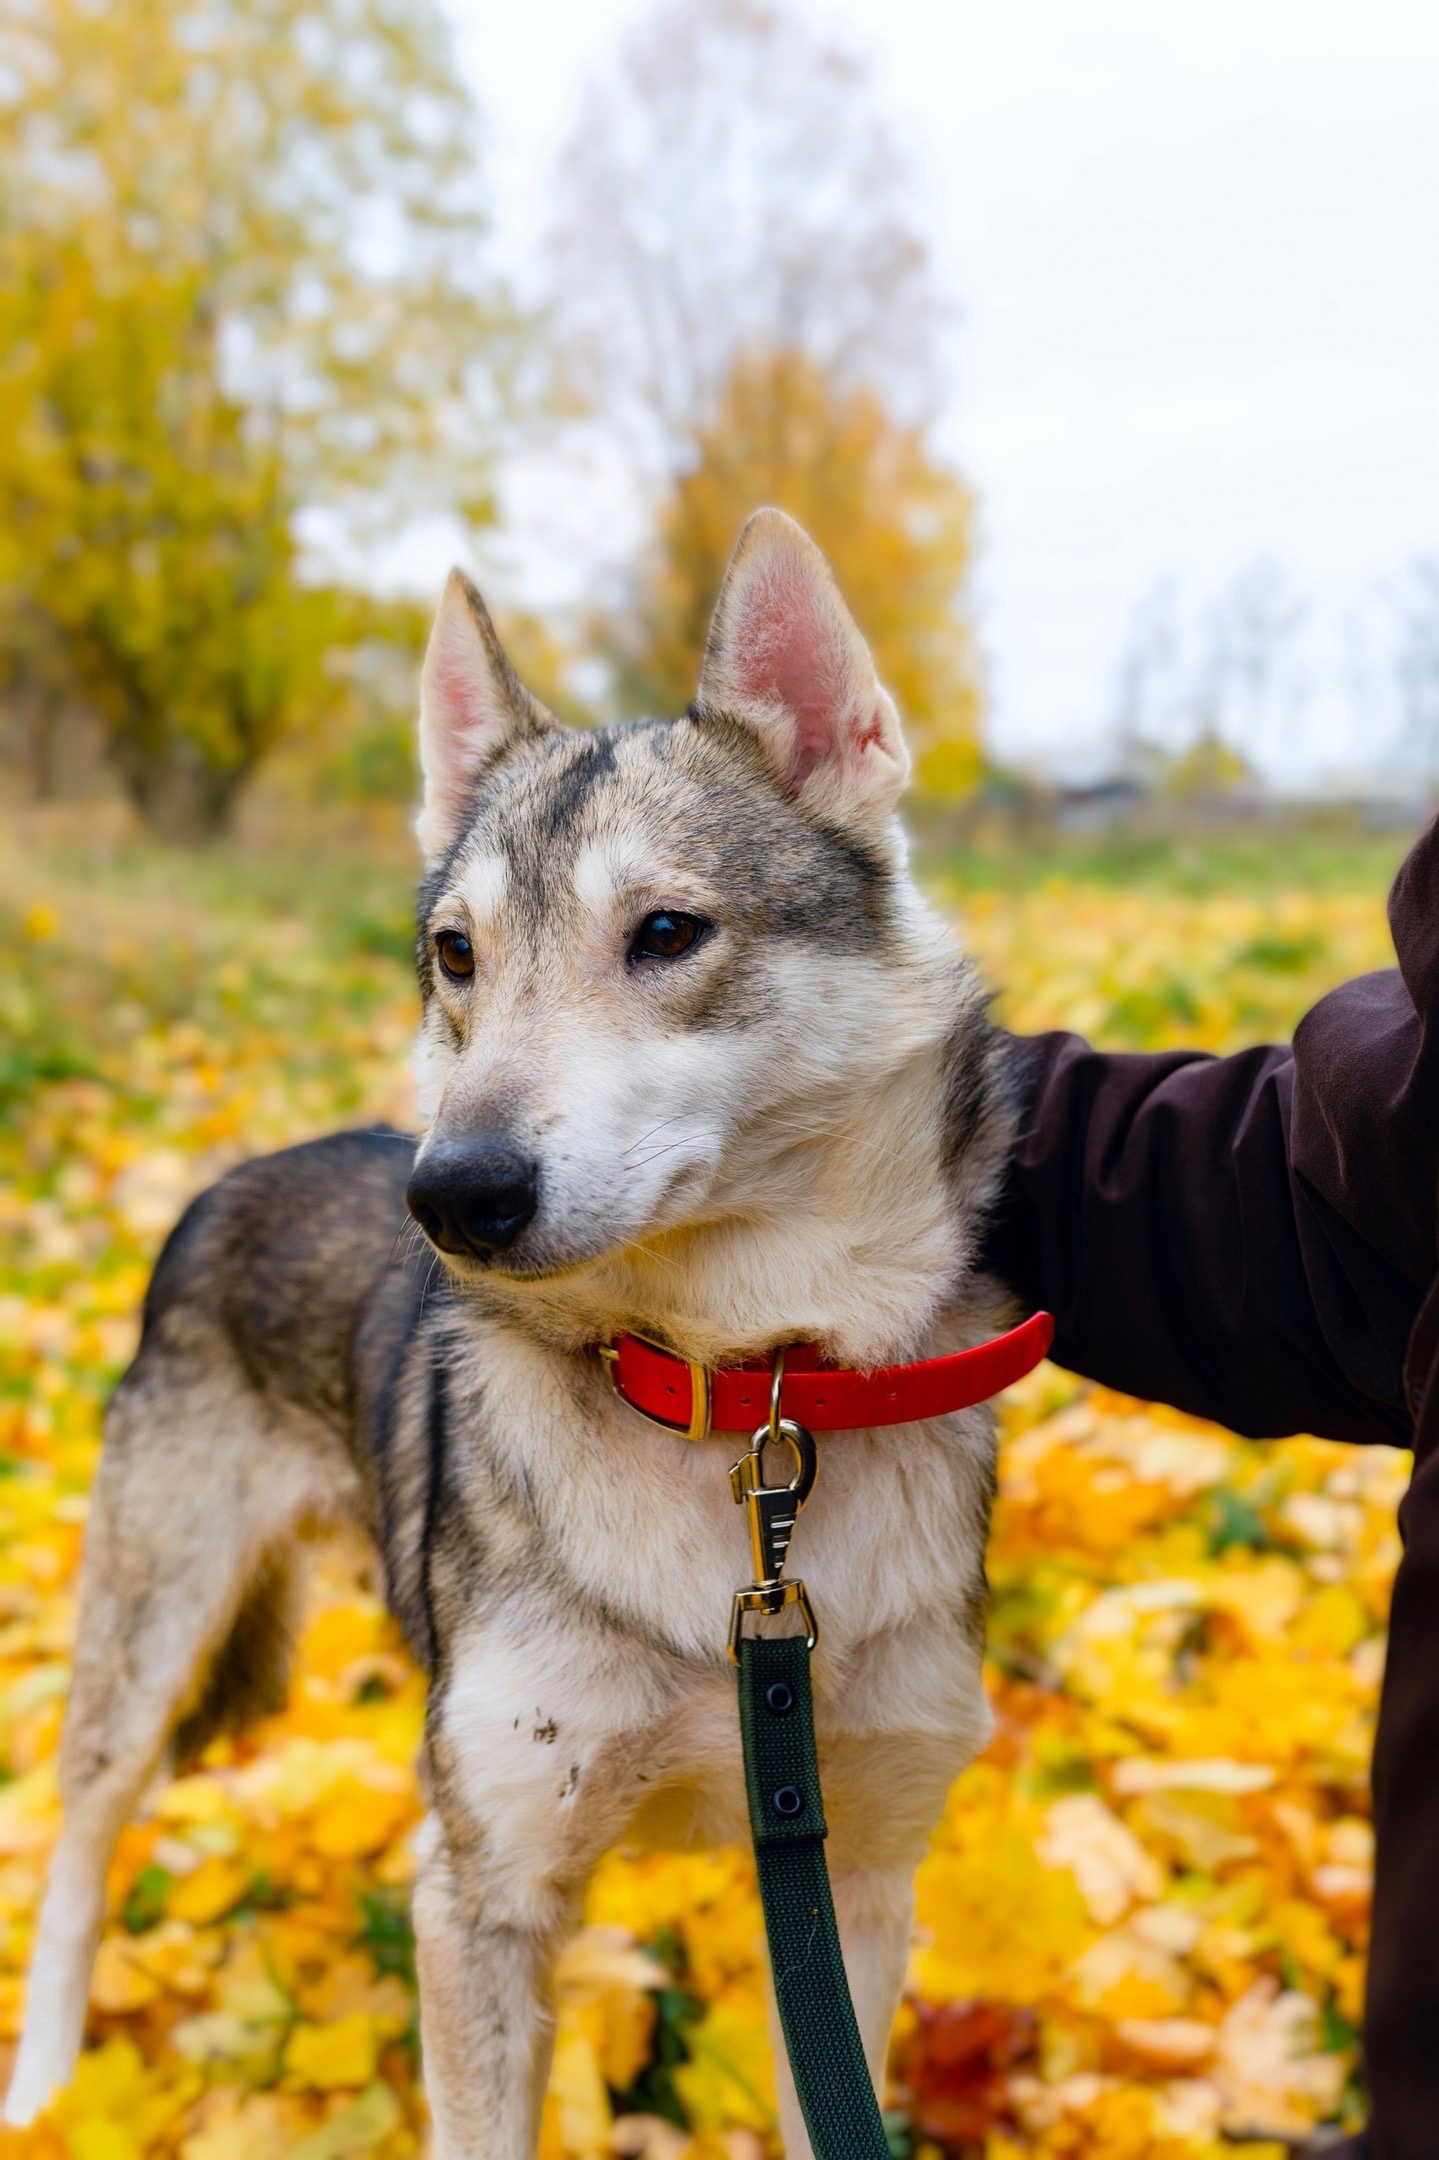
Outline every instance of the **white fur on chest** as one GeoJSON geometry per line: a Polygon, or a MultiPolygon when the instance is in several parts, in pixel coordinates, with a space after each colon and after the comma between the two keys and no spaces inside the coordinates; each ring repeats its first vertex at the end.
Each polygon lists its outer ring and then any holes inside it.
{"type": "MultiPolygon", "coordinates": [[[[748,1442],[744,1434],[691,1443],[653,1427],[610,1393],[597,1358],[559,1354],[500,1324],[478,1322],[451,1390],[461,1420],[468,1396],[479,1431],[475,1441],[507,1481],[523,1487],[535,1515],[549,1568],[559,1567],[586,1599],[617,1615],[626,1627],[686,1658],[711,1662],[724,1645],[734,1591],[750,1580],[752,1570],[743,1510],[734,1503],[727,1472],[748,1442]]],[[[865,1640],[923,1617],[968,1612],[980,1590],[993,1445],[991,1414],[982,1408],[921,1424],[819,1436],[819,1477],[794,1534],[789,1573],[803,1576],[825,1624],[825,1669],[834,1679],[865,1640]]]]}
{"type": "MultiPolygon", "coordinates": [[[[745,1820],[735,1685],[724,1651],[733,1591],[751,1578],[747,1531],[726,1475],[744,1436],[691,1444],[653,1429],[612,1396],[600,1372],[558,1355],[499,1325],[479,1327],[453,1386],[457,1413],[471,1405],[476,1428],[457,1443],[481,1448],[505,1484],[526,1493],[545,1567],[517,1610],[497,1609],[453,1646],[442,1717],[475,1815],[512,1867],[516,1911],[538,1894],[540,1878],[581,1864],[588,1846],[635,1834],[648,1843],[706,1845],[743,1839],[745,1820]]],[[[796,1528],[789,1572],[804,1577],[822,1624],[815,1669],[817,1728],[833,1851],[916,1857],[952,1777],[987,1731],[976,1625],[993,1436],[985,1410],[919,1425],[821,1437],[817,1487],[796,1528]]]]}
{"type": "MultiPolygon", "coordinates": [[[[517,1917],[558,1880],[579,1881],[604,1847],[624,1837],[697,1846],[742,1841],[747,1834],[734,1673],[725,1655],[734,1592],[753,1578],[747,1526],[727,1476],[748,1435],[692,1443],[655,1428],[612,1394],[591,1343],[627,1326],[662,1332],[716,1362],[772,1337],[781,1312],[793,1336],[826,1341],[849,1363],[947,1353],[991,1333],[1001,1308],[992,1286],[970,1280],[959,1309],[945,1309],[966,1272],[972,1227],[956,1207],[939,1158],[939,1061],[926,1055],[890,1082],[885,1120],[854,1119],[828,1149],[803,1141],[805,1207],[786,1207],[785,1150],[763,1149],[753,1194],[730,1194],[721,1223],[680,1241],[656,1238],[592,1269],[530,1286],[491,1281],[474,1303],[462,1297],[445,1329],[453,1493],[517,1495],[504,1531],[513,1601],[481,1602],[450,1648],[440,1722],[472,1821],[482,1826],[517,1917]]],[[[835,1865],[915,1864],[953,1778],[988,1732],[979,1638],[994,1439],[991,1412],[982,1407],[923,1423],[818,1436],[819,1478],[794,1532],[787,1573],[804,1579],[822,1629],[813,1669],[821,1771],[835,1865]]],[[[478,1545],[497,1532],[476,1513],[478,1545]]]]}

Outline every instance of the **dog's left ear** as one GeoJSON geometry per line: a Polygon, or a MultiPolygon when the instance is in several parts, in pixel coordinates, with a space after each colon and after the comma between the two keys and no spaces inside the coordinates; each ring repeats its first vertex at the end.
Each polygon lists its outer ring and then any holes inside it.
{"type": "Polygon", "coordinates": [[[501,752],[523,737],[538,737],[560,725],[545,707],[523,687],[511,666],[480,593],[459,569],[450,573],[426,650],[421,680],[420,754],[424,780],[424,803],[415,828],[428,860],[442,856],[458,833],[479,775],[501,752]]]}
{"type": "Polygon", "coordinates": [[[698,704],[701,713],[724,714],[750,726],[787,789],[830,815],[870,825],[887,820],[908,776],[909,759],[893,701],[878,681],[869,649],[845,606],[823,554],[795,522],[777,509],[764,509],[751,516],[740,535],[715,608],[702,667],[698,704]]]}

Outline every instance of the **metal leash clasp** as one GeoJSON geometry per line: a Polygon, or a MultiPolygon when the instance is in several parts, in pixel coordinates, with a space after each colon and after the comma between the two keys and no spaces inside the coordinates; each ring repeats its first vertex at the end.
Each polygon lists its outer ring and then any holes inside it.
{"type": "Polygon", "coordinates": [[[810,1431],[780,1413],[785,1352],[780,1348],[774,1356],[768,1421],[755,1429],[748,1451],[730,1468],[730,1485],[735,1502],[746,1507],[756,1581],[748,1588],[735,1592],[728,1646],[730,1660],[737,1664],[745,1614],[773,1615],[794,1604],[805,1622],[808,1648],[813,1649],[818,1638],[818,1625],[802,1580],[784,1581],[783,1569],[798,1514],[812,1491],[817,1473],[817,1451],[810,1431]],[[788,1447],[795,1466],[795,1476],[787,1484],[771,1485],[764,1482],[764,1453],[770,1445],[788,1447]]]}

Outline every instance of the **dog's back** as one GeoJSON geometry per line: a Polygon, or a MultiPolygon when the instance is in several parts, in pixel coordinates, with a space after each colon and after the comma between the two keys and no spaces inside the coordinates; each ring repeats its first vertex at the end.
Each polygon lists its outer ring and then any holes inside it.
{"type": "Polygon", "coordinates": [[[123,1390],[143,1386],[151,1360],[166,1353],[192,1328],[217,1330],[257,1387],[297,1408],[331,1422],[339,1435],[350,1435],[356,1413],[353,1342],[377,1286],[416,1239],[404,1200],[415,1151],[415,1140],[394,1130],[376,1129],[331,1136],[244,1163],[195,1200],[173,1232],[157,1263],[146,1301],[141,1349],[123,1390]]]}

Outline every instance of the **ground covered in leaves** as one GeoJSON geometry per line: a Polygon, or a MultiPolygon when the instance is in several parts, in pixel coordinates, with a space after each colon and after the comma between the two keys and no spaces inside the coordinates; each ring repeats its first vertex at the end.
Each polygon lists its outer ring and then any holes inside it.
{"type": "MultiPolygon", "coordinates": [[[[898,2155],[1213,2160],[1235,2140],[1274,2160],[1315,2125],[1352,2118],[1371,1854],[1366,1781],[1406,1458],[1303,1441],[1257,1446],[1043,1369],[1010,1399],[991,1563],[993,1745],[957,1786],[922,1876],[911,1984],[895,2036],[891,2124],[898,2155]]],[[[351,1121],[409,1117],[404,1058],[413,1017],[402,870],[344,860],[189,862],[72,834],[43,843],[10,831],[0,858],[0,2055],[17,2033],[31,1927],[58,1818],[54,1771],[86,1506],[104,1399],[132,1352],[148,1262],[187,1197],[241,1155],[351,1121]]],[[[13,2159],[402,2160],[425,2141],[408,1908],[424,1688],[354,1554],[325,1555],[287,1709],[158,1790],[118,1851],[82,2070],[38,2128],[2,2139],[13,2159]]],[[[543,2159],[755,2160],[775,2146],[753,1876],[744,1855],[623,1855],[605,1863],[559,1973],[559,2033],[543,2136],[543,2159]]],[[[1190,1041],[1221,1049],[1286,1032],[1312,998],[1349,973],[1388,962],[1381,877],[1290,887],[1282,851],[1240,895],[1170,877],[1135,888],[1059,875],[987,892],[958,871],[937,880],[1018,1028],[1066,1024],[1121,1047],[1190,1041]]]]}

